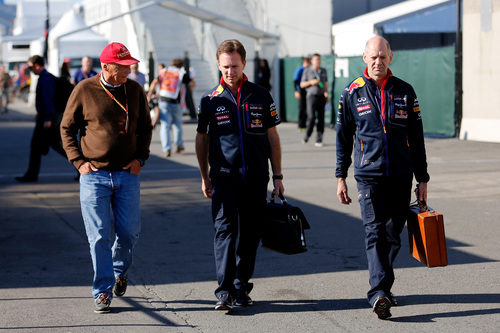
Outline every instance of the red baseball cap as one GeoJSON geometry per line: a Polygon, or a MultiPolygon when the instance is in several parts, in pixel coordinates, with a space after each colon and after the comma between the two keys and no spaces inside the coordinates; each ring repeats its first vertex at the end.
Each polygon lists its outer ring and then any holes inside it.
{"type": "Polygon", "coordinates": [[[116,63],[122,65],[130,65],[140,62],[131,56],[129,51],[126,46],[118,42],[114,42],[109,44],[105,47],[101,53],[99,58],[102,63],[116,63]]]}

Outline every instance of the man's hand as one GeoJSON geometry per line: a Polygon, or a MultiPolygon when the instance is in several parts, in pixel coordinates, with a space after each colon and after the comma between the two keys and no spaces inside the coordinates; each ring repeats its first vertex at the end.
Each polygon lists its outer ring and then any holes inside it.
{"type": "Polygon", "coordinates": [[[310,86],[320,85],[319,84],[320,81],[317,79],[313,79],[309,81],[310,86]]]}
{"type": "Polygon", "coordinates": [[[281,195],[284,195],[284,188],[283,183],[281,179],[275,179],[274,181],[273,179],[273,184],[275,192],[275,196],[278,197],[281,195]]]}
{"type": "Polygon", "coordinates": [[[129,169],[131,174],[133,174],[137,175],[140,173],[141,169],[140,162],[137,160],[135,159],[133,160],[125,166],[122,168],[125,170],[129,169]]]}
{"type": "Polygon", "coordinates": [[[52,124],[53,123],[49,120],[45,121],[44,122],[43,127],[46,129],[51,128],[52,124]]]}
{"type": "Polygon", "coordinates": [[[419,183],[417,189],[417,197],[418,201],[423,201],[427,203],[427,183],[421,182],[423,183],[419,183]]]}
{"type": "Polygon", "coordinates": [[[340,203],[349,205],[352,201],[348,194],[348,189],[345,180],[345,178],[338,178],[337,194],[338,200],[339,198],[340,203]]]}
{"type": "Polygon", "coordinates": [[[299,91],[295,91],[294,94],[295,98],[297,99],[301,99],[301,95],[299,91]]]}
{"type": "Polygon", "coordinates": [[[78,170],[81,175],[88,174],[92,171],[98,171],[98,169],[89,162],[85,162],[80,166],[78,170]]]}
{"type": "Polygon", "coordinates": [[[202,179],[202,191],[205,197],[208,198],[212,198],[213,193],[211,181],[209,178],[205,178],[207,179],[202,179]]]}

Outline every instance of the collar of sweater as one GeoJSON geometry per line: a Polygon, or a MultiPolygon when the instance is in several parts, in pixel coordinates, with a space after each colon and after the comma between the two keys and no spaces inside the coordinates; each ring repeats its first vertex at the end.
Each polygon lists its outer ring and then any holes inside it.
{"type": "Polygon", "coordinates": [[[99,76],[100,76],[100,79],[103,84],[108,87],[115,88],[122,86],[120,85],[122,84],[117,85],[113,85],[108,83],[108,82],[105,81],[104,77],[101,72],[99,76]]]}

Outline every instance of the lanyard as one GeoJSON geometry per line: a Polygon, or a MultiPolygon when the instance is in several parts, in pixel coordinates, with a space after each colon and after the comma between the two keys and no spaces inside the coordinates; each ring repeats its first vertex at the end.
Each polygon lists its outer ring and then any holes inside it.
{"type": "Polygon", "coordinates": [[[240,105],[241,93],[241,89],[244,82],[248,80],[245,74],[243,74],[243,77],[238,88],[236,99],[234,96],[231,91],[231,90],[225,83],[222,77],[221,79],[221,83],[222,85],[227,87],[229,91],[229,93],[233,101],[236,105],[237,106],[236,110],[237,110],[238,125],[241,151],[242,167],[242,175],[244,179],[246,174],[246,169],[245,154],[243,140],[242,123],[240,111],[239,107],[240,105]]]}
{"type": "Polygon", "coordinates": [[[125,108],[113,95],[103,84],[101,80],[101,73],[99,73],[99,82],[101,86],[106,92],[111,99],[112,99],[125,111],[126,115],[125,131],[127,134],[128,130],[129,117],[128,106],[128,99],[126,93],[126,87],[124,84],[125,100],[126,98],[125,108]]]}

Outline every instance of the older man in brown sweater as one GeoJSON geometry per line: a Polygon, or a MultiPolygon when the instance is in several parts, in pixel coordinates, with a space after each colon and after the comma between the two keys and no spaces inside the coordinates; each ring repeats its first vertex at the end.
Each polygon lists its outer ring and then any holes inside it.
{"type": "Polygon", "coordinates": [[[109,313],[113,290],[116,296],[123,296],[126,290],[128,277],[127,273],[132,261],[132,251],[140,233],[140,187],[139,174],[144,163],[149,156],[149,147],[152,135],[152,128],[147,100],[143,89],[135,80],[127,80],[130,70],[130,65],[138,62],[123,44],[112,43],[105,47],[100,56],[102,71],[98,75],[83,81],[76,86],[68,102],[61,124],[61,134],[64,148],[69,160],[80,172],[80,198],[82,214],[90,247],[94,271],[92,292],[95,300],[95,313],[109,313]],[[114,235],[116,240],[111,248],[110,244],[114,235]],[[113,211],[114,221],[113,227],[110,212],[113,211]]]}

